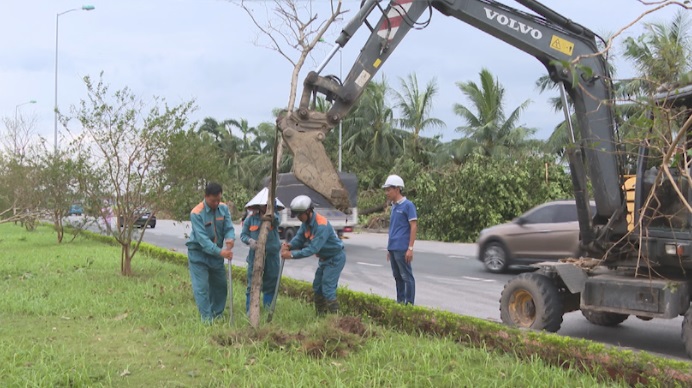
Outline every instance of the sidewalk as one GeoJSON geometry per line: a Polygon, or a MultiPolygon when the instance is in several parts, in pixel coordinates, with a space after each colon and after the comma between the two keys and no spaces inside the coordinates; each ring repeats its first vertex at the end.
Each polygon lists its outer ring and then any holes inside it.
{"type": "MultiPolygon", "coordinates": [[[[416,240],[414,247],[414,252],[420,252],[444,254],[463,257],[476,257],[478,253],[477,243],[452,243],[428,240],[416,240]]],[[[345,243],[353,242],[358,245],[367,245],[377,249],[386,250],[388,237],[387,231],[377,232],[358,230],[360,231],[345,234],[345,243]]]]}

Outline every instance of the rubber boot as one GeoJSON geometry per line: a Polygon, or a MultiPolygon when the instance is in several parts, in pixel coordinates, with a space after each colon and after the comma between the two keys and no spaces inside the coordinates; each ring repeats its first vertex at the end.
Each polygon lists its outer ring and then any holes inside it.
{"type": "Polygon", "coordinates": [[[263,305],[265,309],[271,308],[270,307],[274,297],[274,294],[265,294],[267,293],[263,294],[263,305]]]}
{"type": "Polygon", "coordinates": [[[322,294],[317,294],[317,292],[314,296],[315,307],[316,311],[316,315],[319,316],[325,315],[327,311],[327,307],[326,300],[322,294]]]}
{"type": "Polygon", "coordinates": [[[339,304],[337,300],[335,298],[334,300],[330,300],[326,301],[326,308],[328,313],[330,313],[337,314],[339,309],[339,304]]]}

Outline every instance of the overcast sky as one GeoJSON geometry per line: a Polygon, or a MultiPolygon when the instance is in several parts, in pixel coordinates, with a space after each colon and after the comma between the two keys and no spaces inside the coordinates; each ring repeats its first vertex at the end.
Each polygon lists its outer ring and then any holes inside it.
{"type": "MultiPolygon", "coordinates": [[[[0,0],[0,117],[36,116],[37,132],[52,144],[56,40],[56,14],[88,4],[96,8],[92,11],[73,11],[59,17],[58,107],[64,112],[87,96],[82,77],[89,75],[96,78],[101,71],[113,91],[128,86],[140,98],[163,97],[173,104],[195,99],[199,108],[192,116],[195,121],[210,116],[220,120],[245,118],[254,126],[263,121],[272,121],[271,110],[287,105],[292,67],[275,52],[256,46],[257,30],[243,11],[231,2],[219,0],[97,0],[82,2],[70,0],[0,0]],[[17,106],[31,100],[38,103],[17,106]]],[[[454,83],[478,79],[478,74],[484,66],[496,75],[506,89],[507,109],[513,109],[526,99],[534,101],[519,122],[538,129],[537,138],[547,138],[561,117],[547,105],[548,94],[539,94],[533,84],[546,70],[532,57],[455,19],[434,12],[428,29],[410,32],[377,75],[385,75],[391,86],[398,87],[400,79],[415,71],[421,87],[434,77],[439,87],[432,115],[446,122],[447,129],[428,131],[423,136],[442,134],[445,141],[461,136],[453,130],[464,123],[451,110],[455,103],[469,104],[454,83]]],[[[611,33],[628,24],[649,8],[634,0],[543,0],[544,4],[600,34],[611,33]]],[[[363,27],[343,52],[343,74],[347,73],[369,32],[363,27]]],[[[669,7],[644,19],[649,22],[668,21],[679,7],[669,7]]],[[[303,0],[302,5],[311,5],[323,17],[327,16],[326,0],[303,0]]],[[[619,77],[625,78],[634,75],[631,66],[620,58],[616,63],[619,77]]],[[[624,36],[639,36],[644,30],[640,23],[615,42],[620,54],[624,36]]],[[[304,70],[312,70],[328,51],[329,47],[326,43],[304,70]]],[[[339,74],[339,55],[327,66],[326,73],[339,74]]],[[[356,10],[361,0],[345,0],[345,9],[356,10]]],[[[504,4],[521,8],[516,2],[503,0],[504,4]]],[[[339,32],[339,27],[328,38],[331,43],[339,32]]]]}

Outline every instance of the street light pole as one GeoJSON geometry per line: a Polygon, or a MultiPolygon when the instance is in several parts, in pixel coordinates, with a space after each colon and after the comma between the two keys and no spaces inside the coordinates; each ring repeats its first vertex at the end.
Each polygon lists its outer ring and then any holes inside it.
{"type": "Polygon", "coordinates": [[[54,153],[57,154],[58,148],[58,128],[57,124],[58,118],[58,55],[59,33],[59,17],[62,15],[70,12],[79,10],[90,11],[95,9],[95,7],[91,5],[85,5],[80,8],[76,8],[67,10],[56,14],[56,21],[55,44],[55,54],[54,95],[54,153]]]}
{"type": "Polygon", "coordinates": [[[32,100],[16,105],[15,112],[15,125],[18,121],[18,108],[21,106],[28,104],[34,104],[38,101],[34,100],[32,100]]]}

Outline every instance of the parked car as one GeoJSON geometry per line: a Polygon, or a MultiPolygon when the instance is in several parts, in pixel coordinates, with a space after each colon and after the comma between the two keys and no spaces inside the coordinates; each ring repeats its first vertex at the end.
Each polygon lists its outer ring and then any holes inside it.
{"type": "MultiPolygon", "coordinates": [[[[143,227],[150,226],[153,230],[156,226],[156,216],[151,214],[150,210],[143,210],[138,213],[138,218],[134,221],[134,226],[139,227],[143,227]]],[[[124,227],[123,217],[119,215],[118,221],[120,228],[124,227]]]]}
{"type": "Polygon", "coordinates": [[[84,213],[83,206],[79,204],[72,204],[69,209],[67,213],[68,216],[75,215],[80,216],[84,213]]]}
{"type": "MultiPolygon", "coordinates": [[[[549,202],[535,207],[508,223],[490,227],[481,231],[478,241],[479,253],[478,258],[485,266],[488,271],[494,273],[500,273],[505,271],[509,265],[518,264],[528,264],[544,261],[555,261],[563,258],[580,256],[579,242],[580,238],[576,204],[575,200],[562,200],[549,202]]],[[[595,204],[591,202],[591,213],[595,212],[595,204]]]]}

